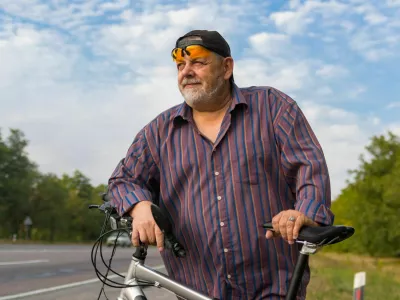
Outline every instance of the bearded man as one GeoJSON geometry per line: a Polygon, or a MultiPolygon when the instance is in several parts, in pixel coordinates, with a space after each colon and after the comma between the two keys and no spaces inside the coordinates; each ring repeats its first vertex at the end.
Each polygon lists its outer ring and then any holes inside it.
{"type": "MultiPolygon", "coordinates": [[[[331,202],[329,174],[322,149],[314,133],[297,103],[287,95],[273,87],[259,86],[240,88],[236,85],[233,76],[234,61],[228,43],[217,31],[194,30],[179,38],[172,52],[172,58],[176,65],[178,86],[184,101],[160,114],[137,134],[126,155],[118,164],[109,181],[109,194],[120,215],[130,214],[133,218],[132,244],[137,247],[140,242],[158,246],[169,275],[174,279],[213,298],[222,299],[284,299],[299,253],[294,242],[302,226],[332,225],[334,217],[330,209],[331,202]],[[164,237],[153,218],[150,207],[155,200],[173,222],[174,233],[187,252],[186,258],[177,258],[163,248],[164,237]],[[271,220],[275,231],[265,232],[262,225],[271,220]]],[[[310,271],[308,265],[296,299],[305,299],[310,271]]]]}

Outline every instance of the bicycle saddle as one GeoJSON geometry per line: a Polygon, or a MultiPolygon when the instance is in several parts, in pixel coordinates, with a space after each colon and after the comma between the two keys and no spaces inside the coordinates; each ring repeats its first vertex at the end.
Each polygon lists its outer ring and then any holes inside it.
{"type": "MultiPolygon", "coordinates": [[[[334,244],[342,241],[352,236],[355,231],[353,227],[346,226],[342,225],[334,225],[332,226],[321,226],[319,227],[303,226],[300,230],[297,240],[305,241],[311,243],[316,244],[321,246],[334,244]]],[[[272,223],[263,223],[263,228],[273,231],[272,223]]]]}

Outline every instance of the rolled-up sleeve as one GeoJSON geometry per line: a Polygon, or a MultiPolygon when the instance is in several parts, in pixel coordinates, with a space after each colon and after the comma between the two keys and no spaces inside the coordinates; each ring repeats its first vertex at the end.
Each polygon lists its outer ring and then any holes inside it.
{"type": "Polygon", "coordinates": [[[301,212],[316,222],[322,225],[332,225],[334,220],[334,215],[330,209],[331,203],[331,190],[329,173],[323,151],[311,127],[303,113],[295,102],[288,105],[277,121],[276,127],[278,140],[281,150],[281,162],[286,180],[296,198],[294,206],[296,210],[301,212]]]}
{"type": "Polygon", "coordinates": [[[151,201],[154,197],[153,193],[152,182],[158,182],[159,176],[158,168],[155,162],[146,140],[145,130],[143,129],[135,138],[128,150],[125,158],[121,160],[112,174],[108,182],[108,193],[111,199],[111,203],[115,206],[119,214],[123,215],[130,211],[134,205],[141,201],[151,201]]]}

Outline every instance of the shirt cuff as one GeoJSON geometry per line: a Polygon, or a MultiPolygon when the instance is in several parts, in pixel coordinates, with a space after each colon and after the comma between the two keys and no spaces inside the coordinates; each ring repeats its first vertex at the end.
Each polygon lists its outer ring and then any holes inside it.
{"type": "Polygon", "coordinates": [[[135,189],[134,191],[127,193],[119,193],[115,190],[111,191],[111,196],[112,196],[115,207],[119,215],[122,216],[127,214],[132,210],[135,205],[141,201],[151,201],[152,197],[151,193],[147,190],[141,189],[135,189]]]}
{"type": "Polygon", "coordinates": [[[323,226],[329,226],[333,224],[334,220],[334,215],[332,211],[325,205],[320,202],[313,200],[305,200],[301,201],[297,201],[295,208],[298,211],[302,213],[311,219],[315,222],[323,226]]]}

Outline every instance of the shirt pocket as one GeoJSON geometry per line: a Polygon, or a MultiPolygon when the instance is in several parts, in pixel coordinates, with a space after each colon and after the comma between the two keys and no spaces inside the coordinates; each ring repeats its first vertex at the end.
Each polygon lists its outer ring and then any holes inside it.
{"type": "Polygon", "coordinates": [[[245,143],[245,148],[240,149],[237,155],[232,156],[232,167],[233,177],[235,182],[244,184],[255,185],[259,184],[260,180],[260,176],[263,176],[265,168],[265,163],[269,161],[270,156],[269,149],[264,148],[262,141],[251,143],[245,143]]]}

